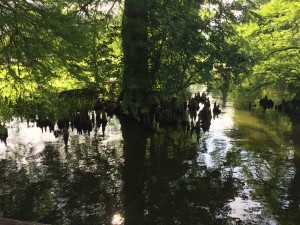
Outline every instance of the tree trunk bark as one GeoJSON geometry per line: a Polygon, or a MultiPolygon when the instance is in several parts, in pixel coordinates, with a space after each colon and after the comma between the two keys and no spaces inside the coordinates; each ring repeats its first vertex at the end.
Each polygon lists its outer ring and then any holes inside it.
{"type": "Polygon", "coordinates": [[[123,58],[124,67],[123,76],[123,101],[122,103],[125,110],[136,116],[139,112],[147,107],[149,103],[149,95],[151,88],[152,77],[148,71],[148,50],[147,41],[148,11],[148,0],[125,0],[124,11],[122,25],[122,36],[123,58]]]}

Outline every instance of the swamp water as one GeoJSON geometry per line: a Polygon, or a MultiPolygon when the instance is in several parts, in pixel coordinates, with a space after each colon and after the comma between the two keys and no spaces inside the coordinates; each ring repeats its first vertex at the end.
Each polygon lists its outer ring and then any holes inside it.
{"type": "Polygon", "coordinates": [[[89,134],[77,134],[77,130],[70,131],[67,149],[62,136],[55,138],[53,132],[43,131],[33,123],[28,124],[17,119],[6,124],[8,128],[7,146],[0,144],[0,218],[9,218],[61,225],[122,225],[172,225],[176,224],[189,225],[252,224],[286,224],[293,225],[300,224],[300,124],[292,121],[285,115],[272,110],[263,111],[258,108],[250,110],[232,101],[229,96],[227,102],[217,93],[209,96],[212,103],[216,101],[220,104],[222,112],[218,118],[213,119],[209,132],[201,133],[198,139],[196,134],[181,128],[160,128],[154,133],[148,132],[137,124],[115,116],[109,119],[104,136],[101,130],[94,130],[89,134]]]}

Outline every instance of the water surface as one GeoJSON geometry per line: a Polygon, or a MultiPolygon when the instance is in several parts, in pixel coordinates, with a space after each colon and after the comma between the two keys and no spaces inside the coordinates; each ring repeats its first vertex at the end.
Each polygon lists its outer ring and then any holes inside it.
{"type": "Polygon", "coordinates": [[[9,136],[6,145],[0,143],[0,217],[43,222],[62,225],[89,224],[135,224],[159,224],[166,225],[181,224],[185,225],[234,224],[240,221],[244,224],[300,224],[300,142],[299,137],[300,125],[285,115],[272,110],[264,111],[258,108],[250,110],[242,104],[224,96],[218,92],[210,95],[210,100],[220,103],[222,112],[218,118],[213,119],[209,132],[201,133],[199,138],[195,133],[179,127],[159,127],[156,132],[149,132],[135,122],[122,118],[110,117],[104,136],[101,130],[94,129],[90,134],[77,134],[76,130],[69,130],[70,134],[67,149],[61,136],[55,139],[54,134],[36,127],[37,124],[22,122],[19,118],[7,123],[9,136]]]}

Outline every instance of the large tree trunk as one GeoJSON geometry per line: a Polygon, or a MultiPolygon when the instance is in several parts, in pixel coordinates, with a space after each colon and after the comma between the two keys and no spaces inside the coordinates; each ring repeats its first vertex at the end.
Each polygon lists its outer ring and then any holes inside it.
{"type": "Polygon", "coordinates": [[[141,110],[146,109],[149,103],[149,94],[151,90],[152,77],[148,70],[148,51],[147,40],[148,6],[148,0],[125,0],[125,5],[122,24],[122,34],[123,56],[124,69],[123,76],[123,106],[125,110],[129,110],[129,113],[134,114],[136,117],[141,110]]]}

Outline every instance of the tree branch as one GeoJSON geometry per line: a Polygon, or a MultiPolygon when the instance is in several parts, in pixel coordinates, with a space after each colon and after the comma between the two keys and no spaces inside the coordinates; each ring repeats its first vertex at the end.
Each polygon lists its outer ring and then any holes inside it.
{"type": "Polygon", "coordinates": [[[267,60],[273,55],[278,52],[281,52],[291,50],[300,50],[300,46],[289,46],[291,47],[280,48],[282,49],[277,49],[271,52],[264,58],[263,59],[263,60],[267,60]]]}
{"type": "Polygon", "coordinates": [[[119,0],[115,0],[110,8],[107,12],[106,15],[109,15],[112,10],[113,9],[115,5],[119,0]]]}
{"type": "Polygon", "coordinates": [[[300,78],[300,71],[296,69],[292,68],[291,67],[290,72],[295,71],[296,71],[298,77],[300,78]]]}

